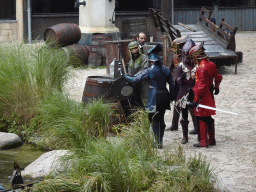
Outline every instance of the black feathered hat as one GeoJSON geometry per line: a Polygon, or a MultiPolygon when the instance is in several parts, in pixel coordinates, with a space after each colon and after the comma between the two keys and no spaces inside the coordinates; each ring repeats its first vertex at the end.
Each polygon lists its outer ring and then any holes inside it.
{"type": "Polygon", "coordinates": [[[160,60],[159,53],[160,52],[164,49],[163,48],[162,44],[157,44],[157,45],[149,50],[148,51],[147,53],[149,61],[156,61],[160,60]]]}

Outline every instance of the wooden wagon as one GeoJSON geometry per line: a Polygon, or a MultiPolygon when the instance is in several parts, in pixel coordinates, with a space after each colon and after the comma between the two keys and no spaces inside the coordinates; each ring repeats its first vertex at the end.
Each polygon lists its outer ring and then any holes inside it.
{"type": "Polygon", "coordinates": [[[150,9],[150,13],[152,17],[155,29],[160,31],[163,35],[163,48],[164,46],[163,55],[163,61],[164,65],[168,66],[168,60],[170,60],[170,53],[168,53],[171,43],[175,39],[187,35],[197,44],[198,44],[204,41],[204,46],[206,54],[208,55],[210,60],[214,61],[218,65],[228,65],[235,64],[235,75],[237,72],[237,64],[242,61],[242,52],[237,52],[236,49],[235,35],[238,27],[233,28],[226,23],[222,17],[219,27],[211,19],[212,11],[202,7],[197,24],[190,24],[186,25],[178,22],[178,25],[172,25],[156,11],[154,9],[150,9]]]}

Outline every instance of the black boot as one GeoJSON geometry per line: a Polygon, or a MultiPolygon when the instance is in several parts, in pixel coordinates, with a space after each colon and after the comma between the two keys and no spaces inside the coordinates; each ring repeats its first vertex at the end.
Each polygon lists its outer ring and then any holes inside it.
{"type": "Polygon", "coordinates": [[[164,133],[166,125],[165,126],[164,120],[160,122],[160,136],[159,140],[158,149],[162,149],[163,147],[163,141],[164,133]]]}
{"type": "Polygon", "coordinates": [[[161,149],[163,148],[163,138],[159,138],[155,137],[154,148],[161,149]]]}
{"type": "Polygon", "coordinates": [[[208,131],[209,139],[209,145],[216,145],[215,134],[215,130],[214,119],[210,117],[208,123],[209,127],[208,131]]]}
{"type": "Polygon", "coordinates": [[[161,131],[159,125],[159,124],[153,122],[152,125],[152,127],[155,139],[154,146],[155,148],[162,149],[163,137],[161,137],[161,131]]]}
{"type": "Polygon", "coordinates": [[[182,138],[181,144],[184,144],[188,142],[188,127],[189,121],[187,120],[183,120],[183,118],[180,122],[182,126],[183,136],[183,140],[182,138]]]}
{"type": "Polygon", "coordinates": [[[188,133],[190,134],[198,134],[198,130],[195,128],[188,133]]]}
{"type": "Polygon", "coordinates": [[[197,144],[193,144],[193,146],[198,148],[199,147],[204,147],[208,148],[208,145],[204,146],[200,146],[202,145],[199,143],[195,143],[197,144]]]}
{"type": "Polygon", "coordinates": [[[177,131],[178,129],[179,115],[180,117],[179,111],[180,113],[180,108],[176,107],[177,108],[174,108],[173,114],[172,125],[168,128],[164,130],[168,131],[177,131]]]}
{"type": "Polygon", "coordinates": [[[176,126],[171,125],[169,128],[165,129],[165,131],[177,131],[178,129],[178,127],[176,126]]]}
{"type": "Polygon", "coordinates": [[[160,149],[164,148],[163,147],[163,137],[161,137],[158,142],[157,148],[160,149]]]}
{"type": "Polygon", "coordinates": [[[188,133],[191,134],[198,134],[199,133],[199,129],[198,122],[194,113],[194,109],[192,108],[190,108],[189,111],[193,122],[194,128],[193,130],[188,133]]]}

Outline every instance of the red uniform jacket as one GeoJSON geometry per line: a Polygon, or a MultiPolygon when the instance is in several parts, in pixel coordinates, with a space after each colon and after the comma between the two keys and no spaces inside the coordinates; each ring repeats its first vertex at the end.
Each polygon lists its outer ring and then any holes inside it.
{"type": "MultiPolygon", "coordinates": [[[[212,107],[215,107],[215,102],[213,92],[214,88],[219,88],[220,83],[222,79],[222,77],[218,72],[216,65],[212,62],[207,59],[202,59],[204,60],[201,60],[197,69],[195,79],[195,85],[193,89],[194,95],[194,102],[212,107]],[[215,83],[215,85],[213,85],[213,80],[215,83]]],[[[204,117],[214,115],[216,114],[214,110],[211,110],[198,107],[199,108],[195,108],[195,115],[197,116],[204,117]]]]}

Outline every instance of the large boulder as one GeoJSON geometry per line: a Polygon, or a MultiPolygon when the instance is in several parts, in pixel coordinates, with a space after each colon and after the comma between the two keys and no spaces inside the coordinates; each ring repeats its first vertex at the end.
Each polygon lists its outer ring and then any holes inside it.
{"type": "Polygon", "coordinates": [[[53,176],[55,176],[60,172],[66,171],[70,169],[72,161],[70,160],[65,160],[60,157],[71,155],[71,152],[67,150],[53,150],[42,155],[36,160],[27,166],[21,173],[23,178],[40,179],[41,179],[50,174],[53,176]]]}
{"type": "Polygon", "coordinates": [[[20,146],[21,144],[22,146],[22,139],[17,135],[13,133],[0,132],[0,149],[8,149],[20,146]]]}

